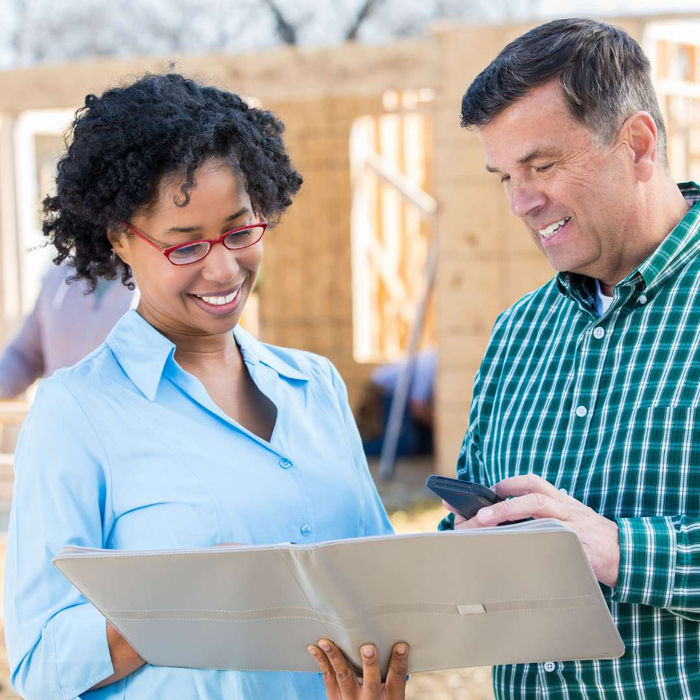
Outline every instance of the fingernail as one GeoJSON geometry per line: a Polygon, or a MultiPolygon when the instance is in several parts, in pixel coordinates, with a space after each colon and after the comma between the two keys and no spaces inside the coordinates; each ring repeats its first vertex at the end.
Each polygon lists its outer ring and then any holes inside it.
{"type": "Polygon", "coordinates": [[[319,641],[318,646],[325,651],[330,651],[331,647],[330,643],[327,640],[323,639],[319,641]]]}
{"type": "Polygon", "coordinates": [[[401,655],[402,655],[406,654],[407,650],[407,649],[406,645],[402,644],[400,644],[396,646],[395,650],[396,654],[401,655]]]}
{"type": "Polygon", "coordinates": [[[310,644],[307,648],[307,649],[311,655],[315,656],[317,655],[317,651],[315,647],[311,645],[310,644]]]}
{"type": "Polygon", "coordinates": [[[374,650],[373,647],[368,645],[369,646],[363,646],[361,650],[363,656],[367,658],[372,658],[374,654],[374,650]]]}
{"type": "Polygon", "coordinates": [[[478,517],[481,522],[484,522],[493,518],[494,510],[490,508],[487,509],[483,509],[478,512],[478,517]]]}

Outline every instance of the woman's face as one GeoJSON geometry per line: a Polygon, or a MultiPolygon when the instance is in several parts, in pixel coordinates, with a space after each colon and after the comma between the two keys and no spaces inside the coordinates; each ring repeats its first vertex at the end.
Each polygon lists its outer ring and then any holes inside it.
{"type": "MultiPolygon", "coordinates": [[[[262,242],[237,250],[229,250],[223,244],[213,245],[205,259],[186,265],[178,266],[171,264],[163,254],[135,235],[109,235],[115,251],[131,268],[141,295],[138,311],[151,324],[170,338],[207,336],[227,334],[238,323],[247,299],[254,285],[262,259],[262,242]],[[222,304],[223,299],[232,295],[233,299],[222,304]]],[[[184,208],[175,204],[182,199],[181,178],[166,178],[161,185],[156,200],[152,206],[136,212],[128,222],[161,248],[200,239],[216,239],[229,230],[259,221],[246,191],[229,163],[212,159],[204,163],[195,173],[196,185],[190,192],[190,201],[184,208]]]]}

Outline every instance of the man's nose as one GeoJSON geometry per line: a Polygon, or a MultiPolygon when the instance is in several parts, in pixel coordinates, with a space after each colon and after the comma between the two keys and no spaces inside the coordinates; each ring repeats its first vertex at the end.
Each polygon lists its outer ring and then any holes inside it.
{"type": "Polygon", "coordinates": [[[547,201],[546,195],[538,188],[527,183],[512,183],[508,193],[511,210],[514,215],[520,218],[524,218],[534,210],[544,206],[547,201]]]}
{"type": "Polygon", "coordinates": [[[229,282],[234,281],[239,273],[240,267],[238,256],[239,251],[231,250],[227,249],[223,244],[219,244],[213,246],[204,260],[204,266],[202,271],[202,275],[204,279],[222,284],[229,282]]]}

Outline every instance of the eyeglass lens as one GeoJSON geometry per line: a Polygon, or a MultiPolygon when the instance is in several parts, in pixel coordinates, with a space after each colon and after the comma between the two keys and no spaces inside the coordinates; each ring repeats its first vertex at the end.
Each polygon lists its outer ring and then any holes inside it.
{"type": "MultiPolygon", "coordinates": [[[[173,264],[182,265],[192,263],[202,259],[207,255],[211,246],[210,242],[198,242],[191,245],[181,247],[174,250],[169,253],[168,258],[173,264]]],[[[233,232],[223,239],[223,243],[227,249],[232,250],[246,247],[255,244],[263,236],[264,228],[260,226],[255,226],[248,229],[233,232]]]]}
{"type": "Polygon", "coordinates": [[[182,265],[194,262],[205,257],[209,250],[210,246],[209,242],[199,242],[191,245],[176,249],[168,254],[168,258],[173,264],[182,265]]]}

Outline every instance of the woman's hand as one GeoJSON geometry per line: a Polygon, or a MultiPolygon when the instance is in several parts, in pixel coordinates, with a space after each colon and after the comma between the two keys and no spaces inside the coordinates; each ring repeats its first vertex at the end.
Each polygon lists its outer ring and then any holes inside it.
{"type": "Polygon", "coordinates": [[[328,700],[403,700],[405,696],[405,689],[407,677],[408,646],[404,643],[397,643],[393,649],[386,678],[386,682],[382,684],[376,649],[372,644],[364,645],[361,649],[363,665],[363,679],[361,685],[354,671],[338,648],[329,640],[321,639],[317,646],[312,645],[308,647],[309,652],[313,655],[321,670],[328,700]]]}
{"type": "Polygon", "coordinates": [[[111,684],[131,674],[146,663],[121,634],[108,620],[107,623],[107,640],[114,673],[94,686],[89,690],[94,690],[111,684]]]}

